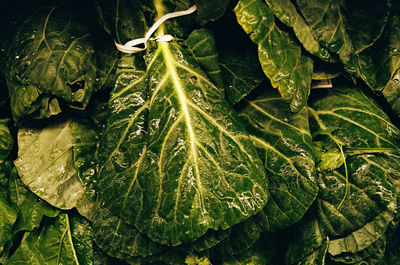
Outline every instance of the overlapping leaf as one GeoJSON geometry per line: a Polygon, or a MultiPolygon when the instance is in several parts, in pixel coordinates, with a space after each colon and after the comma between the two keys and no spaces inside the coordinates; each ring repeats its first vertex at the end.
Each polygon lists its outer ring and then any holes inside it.
{"type": "Polygon", "coordinates": [[[385,0],[381,1],[364,1],[326,0],[320,1],[297,0],[297,6],[305,20],[311,29],[315,39],[323,46],[333,53],[337,53],[340,59],[349,73],[356,74],[357,66],[355,55],[373,44],[380,36],[387,21],[390,2],[385,0]]]}
{"type": "MultiPolygon", "coordinates": [[[[357,260],[363,257],[367,259],[370,247],[373,249],[385,235],[389,223],[393,220],[397,205],[398,177],[400,173],[399,161],[399,147],[400,133],[387,116],[375,103],[357,88],[339,88],[326,91],[311,101],[310,113],[312,113],[311,126],[312,131],[316,137],[320,137],[324,143],[333,142],[341,153],[344,160],[338,168],[327,172],[320,172],[318,178],[320,190],[317,201],[318,217],[327,235],[336,239],[330,241],[328,252],[337,259],[357,260]]],[[[331,150],[323,148],[322,153],[331,150]]]]}
{"type": "Polygon", "coordinates": [[[213,83],[223,91],[224,84],[219,64],[218,55],[214,37],[211,31],[202,28],[194,31],[190,34],[186,41],[189,48],[193,53],[200,66],[201,66],[213,83]]]}
{"type": "Polygon", "coordinates": [[[302,16],[297,9],[296,5],[289,0],[266,0],[266,2],[273,12],[276,17],[282,22],[289,27],[292,27],[296,36],[306,50],[312,54],[318,57],[324,61],[331,62],[336,61],[336,58],[324,47],[322,47],[314,36],[310,27],[302,16]]]}
{"type": "Polygon", "coordinates": [[[82,257],[82,247],[79,242],[82,234],[90,234],[90,227],[86,225],[79,226],[76,222],[74,225],[76,230],[74,231],[71,225],[71,217],[67,214],[64,213],[55,218],[47,218],[41,227],[33,231],[26,234],[22,240],[21,244],[13,254],[6,262],[7,265],[16,264],[25,264],[40,265],[47,264],[51,265],[66,264],[92,264],[92,261],[82,257]]]}
{"type": "Polygon", "coordinates": [[[93,48],[87,24],[81,15],[67,4],[59,4],[55,3],[51,6],[43,6],[31,12],[28,17],[24,17],[17,29],[17,33],[7,51],[7,70],[6,76],[11,98],[11,107],[14,120],[19,121],[28,116],[35,118],[44,118],[60,113],[60,98],[71,108],[84,109],[87,105],[92,94],[95,77],[95,71],[93,63],[93,48]]]}
{"type": "Polygon", "coordinates": [[[265,79],[265,76],[258,61],[257,56],[248,50],[234,51],[225,50],[220,52],[220,65],[225,85],[225,97],[232,105],[237,103],[241,100],[253,90],[259,86],[265,79]]]}
{"type": "Polygon", "coordinates": [[[39,198],[30,191],[27,186],[25,186],[19,178],[16,171],[14,167],[9,176],[9,195],[10,199],[15,205],[18,212],[18,218],[15,225],[13,231],[13,235],[20,231],[31,231],[39,226],[44,216],[52,217],[56,217],[60,211],[39,198]]]}
{"type": "Polygon", "coordinates": [[[270,191],[271,197],[260,216],[264,221],[265,230],[277,230],[289,226],[300,219],[312,203],[316,197],[318,190],[316,182],[313,144],[308,122],[308,112],[306,108],[302,108],[298,113],[293,114],[278,94],[272,91],[268,91],[258,96],[248,100],[244,108],[240,111],[239,115],[247,126],[251,136],[250,137],[259,151],[260,155],[264,160],[264,165],[270,177],[270,191]]]}
{"type": "Polygon", "coordinates": [[[311,58],[304,54],[294,38],[287,32],[283,31],[276,25],[273,13],[269,7],[260,0],[241,0],[235,8],[235,12],[239,23],[247,34],[249,34],[252,41],[258,45],[258,50],[259,60],[266,76],[270,79],[272,85],[278,89],[283,99],[290,102],[290,107],[293,112],[299,111],[306,103],[309,95],[313,65],[311,58]]]}

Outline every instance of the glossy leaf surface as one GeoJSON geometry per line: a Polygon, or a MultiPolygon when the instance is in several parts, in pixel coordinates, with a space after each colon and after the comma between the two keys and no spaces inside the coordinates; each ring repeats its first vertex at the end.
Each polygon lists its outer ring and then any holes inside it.
{"type": "Polygon", "coordinates": [[[306,108],[301,109],[298,113],[292,113],[289,108],[276,92],[272,91],[268,91],[258,96],[248,100],[244,108],[240,111],[239,115],[248,126],[250,138],[254,143],[258,150],[260,155],[264,160],[264,165],[267,171],[270,182],[270,199],[260,215],[264,222],[264,229],[273,231],[287,227],[300,219],[312,203],[316,197],[318,190],[316,182],[313,144],[308,122],[308,112],[306,108]]]}
{"type": "Polygon", "coordinates": [[[301,47],[297,44],[292,36],[278,27],[275,22],[274,15],[271,9],[260,0],[240,0],[235,8],[235,12],[239,23],[247,34],[249,34],[252,41],[258,45],[258,50],[259,60],[266,76],[270,79],[272,86],[278,88],[283,99],[290,102],[290,107],[293,112],[299,111],[306,103],[309,95],[313,65],[311,59],[302,52],[301,47]]]}
{"type": "MultiPolygon", "coordinates": [[[[93,211],[93,205],[89,200],[85,193],[80,177],[87,177],[82,167],[75,168],[75,165],[84,154],[90,156],[84,152],[90,150],[89,146],[95,143],[86,139],[94,139],[89,135],[95,133],[89,130],[80,130],[82,128],[78,121],[74,121],[70,120],[60,120],[49,125],[43,128],[28,128],[20,129],[18,133],[18,139],[19,151],[17,160],[14,162],[22,181],[38,196],[52,205],[62,209],[69,209],[76,207],[80,213],[90,219],[93,211]]],[[[90,163],[90,160],[85,160],[84,163],[90,163]]]]}
{"type": "Polygon", "coordinates": [[[74,240],[76,240],[74,233],[71,227],[71,223],[69,215],[64,213],[55,218],[47,218],[42,227],[26,234],[22,240],[21,244],[5,264],[28,264],[37,265],[50,264],[48,265],[71,264],[77,265],[84,264],[92,264],[91,261],[84,259],[80,260],[78,255],[80,247],[76,247],[74,240]]]}
{"type": "Polygon", "coordinates": [[[221,51],[220,56],[220,65],[225,85],[225,98],[233,105],[240,101],[254,89],[258,87],[265,79],[265,76],[258,61],[257,55],[245,50],[241,51],[231,51],[221,51]]]}
{"type": "Polygon", "coordinates": [[[9,70],[6,76],[11,97],[11,107],[14,120],[19,121],[28,115],[37,118],[44,118],[59,113],[60,98],[71,108],[84,109],[88,104],[93,88],[95,74],[92,42],[86,22],[78,12],[67,5],[55,3],[51,6],[42,6],[31,12],[27,18],[18,26],[16,35],[7,51],[8,62],[7,66],[9,70]]]}
{"type": "Polygon", "coordinates": [[[193,53],[196,59],[199,64],[203,69],[216,86],[221,88],[221,91],[223,91],[224,84],[220,68],[217,50],[213,33],[211,31],[204,29],[199,29],[192,32],[187,39],[186,42],[189,48],[193,53]]]}
{"type": "Polygon", "coordinates": [[[282,23],[289,27],[292,27],[296,36],[302,44],[307,51],[323,60],[328,62],[335,61],[335,57],[324,47],[322,47],[314,36],[310,27],[302,16],[297,9],[296,5],[289,0],[266,0],[266,2],[273,12],[276,17],[279,18],[282,23]]]}

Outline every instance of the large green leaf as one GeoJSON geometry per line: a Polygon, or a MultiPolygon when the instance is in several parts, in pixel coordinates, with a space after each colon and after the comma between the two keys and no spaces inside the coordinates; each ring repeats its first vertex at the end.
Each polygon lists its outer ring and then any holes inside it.
{"type": "Polygon", "coordinates": [[[176,43],[167,43],[161,42],[158,48],[148,57],[148,71],[152,96],[149,105],[149,124],[148,135],[146,179],[139,174],[138,179],[142,186],[141,195],[151,199],[134,204],[138,215],[132,214],[138,228],[156,241],[176,243],[192,241],[202,235],[209,229],[225,229],[246,219],[260,210],[267,201],[267,183],[261,162],[243,126],[220,92],[205,76],[192,58],[176,43]]]}
{"type": "Polygon", "coordinates": [[[131,115],[125,118],[110,115],[111,123],[119,126],[114,135],[104,136],[107,141],[100,145],[99,156],[104,162],[100,170],[99,179],[103,200],[107,207],[126,222],[132,224],[154,241],[172,245],[193,241],[206,233],[208,229],[226,229],[256,213],[264,206],[267,200],[267,183],[264,170],[255,149],[247,138],[247,134],[235,113],[224,99],[220,90],[211,83],[192,57],[175,42],[158,42],[158,49],[153,49],[146,57],[148,77],[151,97],[147,102],[147,85],[140,71],[133,70],[134,75],[125,80],[128,84],[117,94],[111,96],[111,100],[116,100],[120,110],[126,110],[124,115],[131,115]],[[129,88],[137,93],[130,92],[129,102],[118,100],[129,88]],[[143,151],[143,130],[147,128],[147,148],[143,151]],[[146,122],[144,112],[149,107],[148,123],[146,122]],[[143,167],[139,167],[141,162],[145,162],[143,167]]]}
{"type": "Polygon", "coordinates": [[[203,236],[194,242],[176,247],[172,247],[156,243],[152,241],[146,236],[141,233],[134,227],[123,222],[121,218],[112,215],[111,211],[105,208],[99,208],[93,221],[94,237],[96,244],[102,248],[107,253],[111,256],[125,260],[129,262],[144,262],[144,263],[152,261],[163,260],[173,253],[178,253],[182,260],[188,253],[199,253],[216,245],[229,236],[231,230],[217,231],[210,230],[203,236]]]}
{"type": "Polygon", "coordinates": [[[336,61],[336,58],[326,48],[321,46],[314,36],[310,27],[302,16],[297,9],[297,7],[289,0],[266,0],[266,2],[273,12],[276,17],[282,22],[289,27],[292,27],[296,36],[306,50],[312,54],[327,62],[336,61]]]}
{"type": "Polygon", "coordinates": [[[308,122],[308,110],[304,107],[297,113],[292,113],[289,108],[276,92],[272,90],[255,97],[249,99],[239,114],[248,128],[251,139],[259,151],[260,156],[265,160],[264,165],[268,173],[270,184],[270,198],[260,215],[264,222],[264,229],[273,231],[287,227],[298,221],[304,214],[317,196],[318,188],[316,183],[315,168],[313,144],[308,122]]]}
{"type": "Polygon", "coordinates": [[[77,120],[67,119],[61,119],[52,123],[46,127],[32,128],[23,128],[18,131],[18,157],[14,162],[22,181],[38,196],[52,205],[62,209],[69,209],[76,207],[81,214],[91,219],[93,208],[93,204],[89,201],[80,178],[89,178],[94,176],[94,169],[90,167],[91,152],[94,152],[94,131],[89,130],[83,123],[77,120]]]}
{"type": "Polygon", "coordinates": [[[82,234],[90,233],[90,230],[83,230],[91,228],[87,225],[83,224],[79,225],[76,223],[72,225],[72,217],[65,213],[61,213],[57,218],[46,218],[41,227],[31,232],[26,233],[20,245],[11,257],[6,261],[5,265],[18,264],[45,265],[73,264],[77,265],[81,264],[86,265],[92,264],[92,261],[82,256],[84,248],[80,244],[80,240],[82,240],[82,234]]]}
{"type": "Polygon", "coordinates": [[[258,61],[257,55],[246,49],[240,50],[227,50],[223,49],[220,53],[220,65],[225,85],[225,97],[232,105],[237,103],[250,93],[254,89],[258,87],[265,79],[265,76],[258,61]]]}
{"type": "Polygon", "coordinates": [[[17,33],[7,51],[8,63],[6,76],[11,98],[11,105],[14,121],[20,121],[28,115],[34,118],[42,118],[57,114],[61,111],[59,106],[61,98],[70,108],[84,109],[87,105],[91,96],[95,79],[95,69],[93,63],[93,47],[87,24],[83,16],[68,4],[59,4],[55,3],[51,6],[42,6],[31,12],[17,27],[17,33]]]}
{"type": "Polygon", "coordinates": [[[240,265],[244,264],[249,265],[284,264],[283,253],[285,246],[285,238],[279,236],[276,234],[263,233],[260,238],[251,248],[245,249],[240,253],[233,255],[231,253],[227,253],[223,251],[230,247],[228,242],[223,242],[228,244],[220,246],[218,252],[212,251],[211,254],[211,258],[212,264],[235,265],[240,265]]]}
{"type": "Polygon", "coordinates": [[[237,20],[247,34],[249,34],[252,41],[258,45],[258,53],[260,62],[266,76],[270,79],[272,86],[278,88],[283,99],[290,102],[290,107],[293,112],[299,111],[306,103],[309,95],[313,65],[311,59],[302,52],[301,47],[296,43],[296,39],[287,32],[280,29],[275,22],[274,15],[270,8],[260,0],[240,0],[235,8],[237,20]]]}
{"type": "Polygon", "coordinates": [[[214,36],[212,32],[206,29],[202,28],[203,29],[194,30],[189,36],[186,41],[186,43],[194,55],[196,59],[199,64],[203,69],[211,80],[213,81],[215,85],[223,90],[224,84],[219,64],[218,56],[214,36]]]}
{"type": "Polygon", "coordinates": [[[335,239],[330,241],[328,251],[332,256],[336,256],[345,253],[356,253],[366,249],[369,247],[379,239],[382,238],[387,229],[389,224],[395,217],[393,213],[389,211],[384,211],[379,215],[374,218],[371,222],[365,224],[364,226],[348,235],[342,238],[335,239]]]}

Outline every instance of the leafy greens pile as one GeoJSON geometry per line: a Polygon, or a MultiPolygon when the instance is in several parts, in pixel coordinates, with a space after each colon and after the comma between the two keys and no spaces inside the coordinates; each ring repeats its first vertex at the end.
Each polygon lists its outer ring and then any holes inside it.
{"type": "Polygon", "coordinates": [[[73,264],[183,264],[191,265],[232,264],[400,264],[400,195],[400,3],[393,0],[237,0],[201,0],[37,1],[19,0],[14,3],[1,4],[0,55],[0,264],[66,265],[73,264]],[[196,13],[166,21],[156,31],[155,36],[172,35],[171,41],[150,39],[146,51],[134,54],[120,53],[114,45],[143,37],[152,25],[165,14],[187,9],[196,4],[196,13]],[[330,80],[334,86],[320,88],[330,80]]]}

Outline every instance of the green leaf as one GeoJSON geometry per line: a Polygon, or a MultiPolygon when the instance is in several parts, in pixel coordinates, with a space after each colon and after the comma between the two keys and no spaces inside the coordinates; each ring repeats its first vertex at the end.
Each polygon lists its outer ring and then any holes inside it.
{"type": "MultiPolygon", "coordinates": [[[[347,252],[331,257],[335,261],[340,262],[348,264],[382,264],[383,257],[385,253],[386,237],[384,236],[377,240],[372,244],[366,248],[362,250],[355,253],[347,252]]],[[[392,263],[395,264],[397,263],[392,263]]]]}
{"type": "Polygon", "coordinates": [[[311,29],[303,17],[299,12],[294,4],[289,0],[266,0],[266,2],[273,12],[276,17],[279,18],[282,23],[289,27],[292,27],[296,36],[306,50],[312,54],[325,61],[330,62],[335,62],[336,58],[326,48],[321,46],[315,38],[311,29]]]}
{"type": "Polygon", "coordinates": [[[316,40],[330,51],[337,54],[344,65],[346,70],[351,74],[356,74],[357,66],[355,55],[371,45],[378,39],[382,32],[387,20],[389,7],[390,2],[385,0],[381,1],[365,1],[357,0],[353,1],[335,0],[297,0],[297,6],[310,28],[316,40]]]}
{"type": "Polygon", "coordinates": [[[111,211],[105,208],[100,206],[97,210],[93,220],[94,239],[97,245],[109,255],[117,258],[129,260],[133,257],[146,257],[160,253],[167,247],[160,244],[153,242],[148,238],[142,234],[134,227],[128,224],[124,223],[122,219],[116,216],[112,215],[111,211]]]}
{"type": "Polygon", "coordinates": [[[321,265],[325,264],[325,257],[329,246],[328,239],[325,234],[321,226],[316,218],[310,217],[310,215],[298,223],[293,230],[288,250],[286,254],[286,264],[311,265],[316,264],[321,265]]]}
{"type": "Polygon", "coordinates": [[[66,4],[55,4],[51,6],[42,6],[31,12],[17,28],[17,34],[8,48],[7,53],[8,60],[6,77],[11,99],[11,107],[14,120],[18,122],[29,116],[36,118],[44,118],[58,114],[61,110],[59,106],[61,98],[70,108],[83,109],[87,106],[92,93],[95,76],[95,71],[93,63],[93,47],[86,21],[80,13],[66,4]]]}
{"type": "Polygon", "coordinates": [[[399,38],[400,30],[400,16],[398,12],[400,11],[400,5],[395,3],[393,5],[393,13],[390,17],[388,24],[380,39],[372,46],[365,50],[357,56],[359,71],[359,75],[370,88],[376,91],[383,91],[384,95],[391,89],[387,86],[390,86],[395,74],[400,67],[400,36],[399,38]]]}
{"type": "Polygon", "coordinates": [[[84,259],[81,260],[82,257],[79,252],[83,250],[81,245],[79,247],[78,238],[74,237],[86,232],[88,231],[73,231],[73,229],[87,229],[90,227],[86,226],[78,227],[76,223],[74,228],[71,225],[71,218],[68,214],[64,213],[55,218],[46,218],[43,224],[40,228],[28,233],[26,233],[20,245],[11,257],[6,261],[5,265],[20,264],[42,265],[46,264],[50,265],[69,264],[92,264],[91,261],[84,259]]]}
{"type": "Polygon", "coordinates": [[[219,57],[221,62],[220,65],[222,71],[223,79],[225,83],[225,98],[233,105],[237,103],[250,93],[254,89],[258,87],[265,79],[265,76],[258,61],[257,56],[246,49],[240,50],[228,50],[222,49],[219,57]]]}
{"type": "Polygon", "coordinates": [[[17,219],[17,213],[16,211],[4,197],[0,192],[0,254],[3,252],[4,246],[12,237],[13,226],[17,219]]]}
{"type": "Polygon", "coordinates": [[[275,91],[268,91],[254,98],[248,100],[239,114],[242,119],[247,126],[250,133],[250,137],[259,151],[260,156],[264,159],[264,165],[268,173],[270,184],[270,199],[259,216],[264,220],[264,229],[274,231],[291,225],[299,220],[310,206],[316,197],[318,190],[316,182],[313,144],[308,122],[308,112],[306,108],[302,108],[298,113],[292,113],[288,107],[275,91]]]}
{"type": "MultiPolygon", "coordinates": [[[[134,183],[138,174],[139,168],[143,161],[145,154],[145,149],[148,103],[148,91],[144,61],[139,56],[129,55],[123,55],[120,60],[116,72],[116,81],[108,102],[108,108],[105,129],[99,142],[99,146],[97,151],[99,159],[98,186],[98,193],[101,200],[107,205],[126,205],[129,201],[127,196],[131,191],[135,191],[134,184],[140,189],[140,184],[134,183]],[[115,193],[118,189],[119,193],[115,193]]],[[[121,214],[121,207],[107,207],[117,216],[121,214]]]]}
{"type": "Polygon", "coordinates": [[[336,239],[330,241],[328,251],[332,256],[336,256],[345,253],[356,253],[366,249],[383,236],[387,229],[389,224],[394,218],[394,214],[389,211],[384,211],[373,219],[372,221],[365,224],[364,226],[345,237],[336,239]]]}
{"type": "Polygon", "coordinates": [[[101,27],[119,43],[124,44],[129,41],[137,38],[141,38],[145,36],[146,23],[143,12],[142,6],[142,2],[138,0],[121,0],[117,1],[95,0],[98,21],[101,27]]]}
{"type": "Polygon", "coordinates": [[[14,143],[12,136],[8,127],[9,121],[9,119],[0,119],[0,163],[2,163],[9,155],[13,147],[13,141],[14,143]]]}
{"type": "Polygon", "coordinates": [[[126,110],[123,115],[110,115],[110,122],[99,148],[99,156],[102,167],[99,174],[99,182],[103,200],[107,207],[126,222],[132,224],[154,241],[174,245],[193,241],[206,233],[208,229],[226,229],[260,211],[267,201],[267,182],[263,168],[256,151],[247,137],[247,133],[234,112],[223,98],[222,93],[208,79],[190,55],[175,42],[159,42],[157,49],[149,53],[146,58],[149,84],[145,83],[144,72],[133,69],[134,75],[126,76],[125,84],[117,81],[116,89],[123,89],[111,97],[117,104],[110,103],[111,108],[120,106],[118,110],[126,110]],[[130,89],[129,101],[124,102],[116,98],[130,89]],[[144,143],[144,131],[148,131],[146,151],[142,151],[144,143]],[[150,87],[152,97],[147,101],[147,87],[150,87]],[[147,106],[149,112],[147,120],[145,113],[147,106]],[[145,166],[139,167],[143,161],[145,166]]]}
{"type": "Polygon", "coordinates": [[[214,36],[212,32],[206,29],[202,28],[203,29],[194,30],[189,36],[186,41],[187,45],[194,55],[198,63],[217,87],[221,88],[221,91],[223,91],[224,84],[219,64],[218,56],[215,41],[214,36]]]}
{"type": "Polygon", "coordinates": [[[343,156],[339,149],[335,149],[330,151],[322,153],[321,157],[319,162],[317,166],[317,169],[319,172],[330,171],[334,170],[342,166],[345,161],[343,156]]]}
{"type": "Polygon", "coordinates": [[[119,58],[119,51],[117,50],[112,38],[103,32],[95,32],[93,37],[94,45],[96,60],[96,77],[94,86],[96,91],[104,89],[108,89],[112,87],[114,83],[114,77],[115,71],[119,58]]]}
{"type": "Polygon", "coordinates": [[[27,186],[24,185],[18,176],[15,168],[13,168],[10,174],[9,181],[9,192],[10,200],[17,206],[14,208],[18,209],[18,218],[14,228],[13,233],[15,234],[20,231],[31,231],[39,226],[44,216],[52,217],[56,217],[60,211],[45,202],[38,197],[29,190],[27,186]]]}
{"type": "Polygon", "coordinates": [[[197,19],[200,23],[201,24],[205,24],[210,21],[214,21],[220,18],[225,12],[230,2],[230,0],[219,0],[211,1],[211,2],[207,0],[194,0],[195,5],[196,3],[197,9],[197,19]]]}
{"type": "Polygon", "coordinates": [[[284,248],[282,239],[285,238],[279,238],[277,234],[272,234],[264,233],[256,243],[252,247],[247,249],[240,253],[235,255],[230,255],[226,253],[222,253],[218,252],[213,254],[212,259],[213,264],[234,265],[241,265],[243,264],[250,265],[281,264],[284,264],[284,260],[282,259],[284,248]]]}
{"type": "Polygon", "coordinates": [[[267,202],[267,182],[262,164],[243,126],[218,89],[209,81],[190,56],[176,43],[160,42],[158,49],[152,53],[148,59],[148,71],[152,96],[149,105],[149,121],[146,168],[147,181],[143,179],[139,173],[139,183],[143,183],[142,196],[152,199],[143,202],[142,209],[136,209],[140,216],[132,215],[136,222],[136,226],[154,240],[175,245],[181,242],[190,242],[202,235],[209,229],[225,229],[244,220],[258,212],[267,202]]]}
{"type": "Polygon", "coordinates": [[[91,223],[90,223],[85,219],[78,215],[69,214],[69,216],[71,235],[72,241],[76,254],[79,264],[85,264],[89,265],[93,264],[94,256],[93,242],[92,238],[93,236],[91,223]]]}
{"type": "Polygon", "coordinates": [[[91,145],[96,145],[93,141],[94,137],[94,132],[87,129],[84,124],[77,120],[65,119],[61,119],[41,128],[23,128],[18,131],[18,157],[14,162],[22,181],[38,196],[52,205],[61,209],[69,209],[76,207],[80,213],[90,219],[93,211],[93,205],[89,200],[85,193],[84,187],[80,179],[94,176],[94,169],[89,167],[88,172],[84,171],[85,165],[90,164],[90,153],[85,152],[93,152],[91,145]]]}
{"type": "Polygon", "coordinates": [[[278,88],[281,95],[284,100],[290,102],[290,107],[293,112],[298,112],[306,103],[309,95],[313,65],[311,58],[303,54],[300,46],[296,43],[296,39],[286,32],[279,29],[275,22],[274,16],[270,8],[260,0],[240,0],[235,9],[237,20],[247,34],[249,34],[252,41],[258,45],[258,50],[259,60],[265,74],[270,80],[273,87],[278,88]]]}
{"type": "MultiPolygon", "coordinates": [[[[328,236],[333,237],[330,241],[328,252],[334,256],[340,255],[344,259],[361,259],[369,253],[366,249],[373,245],[385,235],[388,225],[395,218],[394,214],[397,206],[398,188],[399,184],[397,180],[400,173],[398,145],[400,140],[400,131],[391,122],[389,118],[375,102],[364,94],[357,88],[342,88],[324,90],[311,99],[309,108],[311,115],[311,131],[321,135],[320,131],[325,131],[327,136],[322,141],[333,141],[343,148],[345,154],[350,149],[350,155],[346,157],[343,166],[332,171],[319,173],[318,182],[320,190],[316,204],[318,219],[328,236]]],[[[378,256],[370,258],[378,260],[378,256]]]]}

